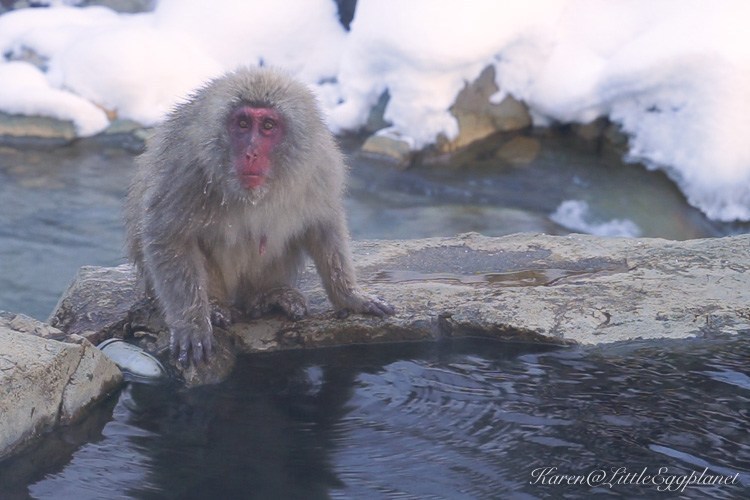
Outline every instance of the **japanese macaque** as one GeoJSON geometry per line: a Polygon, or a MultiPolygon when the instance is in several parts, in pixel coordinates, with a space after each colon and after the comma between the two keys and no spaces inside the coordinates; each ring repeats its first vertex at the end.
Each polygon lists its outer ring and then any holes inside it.
{"type": "Polygon", "coordinates": [[[241,68],[213,81],[195,92],[189,100],[177,106],[155,132],[144,153],[138,159],[138,171],[130,187],[126,208],[128,251],[144,279],[148,292],[155,297],[168,325],[172,352],[182,364],[207,360],[212,350],[212,325],[227,326],[234,312],[256,317],[277,306],[291,319],[299,319],[307,313],[306,299],[293,287],[306,255],[312,257],[329,299],[342,316],[350,312],[381,316],[393,314],[394,308],[380,299],[361,292],[356,283],[342,203],[346,169],[343,158],[324,122],[313,94],[305,86],[278,71],[265,68],[241,68]]]}

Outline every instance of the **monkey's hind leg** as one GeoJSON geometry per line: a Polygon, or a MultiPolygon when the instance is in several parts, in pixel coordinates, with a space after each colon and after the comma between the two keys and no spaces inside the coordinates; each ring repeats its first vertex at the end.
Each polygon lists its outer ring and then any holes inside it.
{"type": "Polygon", "coordinates": [[[224,302],[214,299],[210,299],[209,304],[210,320],[212,325],[222,328],[227,328],[239,318],[242,316],[239,310],[232,306],[228,305],[224,302]]]}
{"type": "Polygon", "coordinates": [[[288,318],[294,321],[302,319],[308,313],[307,301],[303,294],[296,289],[286,285],[282,285],[260,293],[251,300],[247,308],[247,313],[250,318],[258,318],[265,314],[275,310],[279,310],[285,314],[288,318]]]}

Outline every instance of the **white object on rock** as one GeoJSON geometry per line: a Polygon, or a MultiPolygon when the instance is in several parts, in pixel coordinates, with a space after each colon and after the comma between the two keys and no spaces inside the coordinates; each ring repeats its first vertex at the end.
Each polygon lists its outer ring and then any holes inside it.
{"type": "Polygon", "coordinates": [[[113,338],[105,341],[97,346],[99,349],[125,372],[136,377],[146,379],[157,379],[162,378],[165,374],[165,370],[162,364],[153,356],[137,346],[126,342],[120,339],[113,338]]]}

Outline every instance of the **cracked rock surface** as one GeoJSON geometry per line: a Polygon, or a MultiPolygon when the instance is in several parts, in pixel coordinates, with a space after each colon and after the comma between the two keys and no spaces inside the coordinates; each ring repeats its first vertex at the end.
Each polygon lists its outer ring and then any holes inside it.
{"type": "MultiPolygon", "coordinates": [[[[504,340],[564,344],[596,344],[640,338],[674,338],[750,330],[750,235],[680,242],[657,239],[604,238],[584,235],[556,236],[521,234],[492,238],[472,233],[453,238],[355,242],[353,251],[362,288],[385,299],[398,308],[395,315],[384,319],[357,315],[342,319],[335,317],[312,266],[302,274],[300,287],[309,299],[310,316],[296,323],[276,315],[232,325],[227,331],[216,328],[218,352],[210,365],[186,370],[173,366],[189,385],[217,382],[229,372],[237,353],[306,348],[362,343],[431,340],[447,337],[480,336],[504,340]]],[[[157,311],[140,296],[130,266],[111,268],[83,268],[51,320],[65,332],[101,339],[113,336],[133,337],[149,351],[167,358],[168,335],[157,311]]]]}
{"type": "Polygon", "coordinates": [[[1,313],[0,318],[0,457],[7,455],[32,438],[60,424],[66,424],[76,421],[90,405],[104,397],[120,384],[122,378],[120,370],[89,342],[79,336],[71,336],[64,342],[36,335],[63,336],[62,332],[35,320],[19,315],[1,313]]]}

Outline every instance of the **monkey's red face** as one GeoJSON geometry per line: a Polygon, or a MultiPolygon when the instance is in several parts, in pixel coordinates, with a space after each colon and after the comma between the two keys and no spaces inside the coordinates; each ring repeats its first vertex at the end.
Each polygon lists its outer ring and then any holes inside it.
{"type": "Polygon", "coordinates": [[[273,167],[271,156],[274,149],[283,137],[284,133],[282,117],[277,111],[271,108],[263,107],[241,106],[231,114],[228,127],[234,167],[241,186],[246,189],[256,189],[264,185],[273,167]]]}

